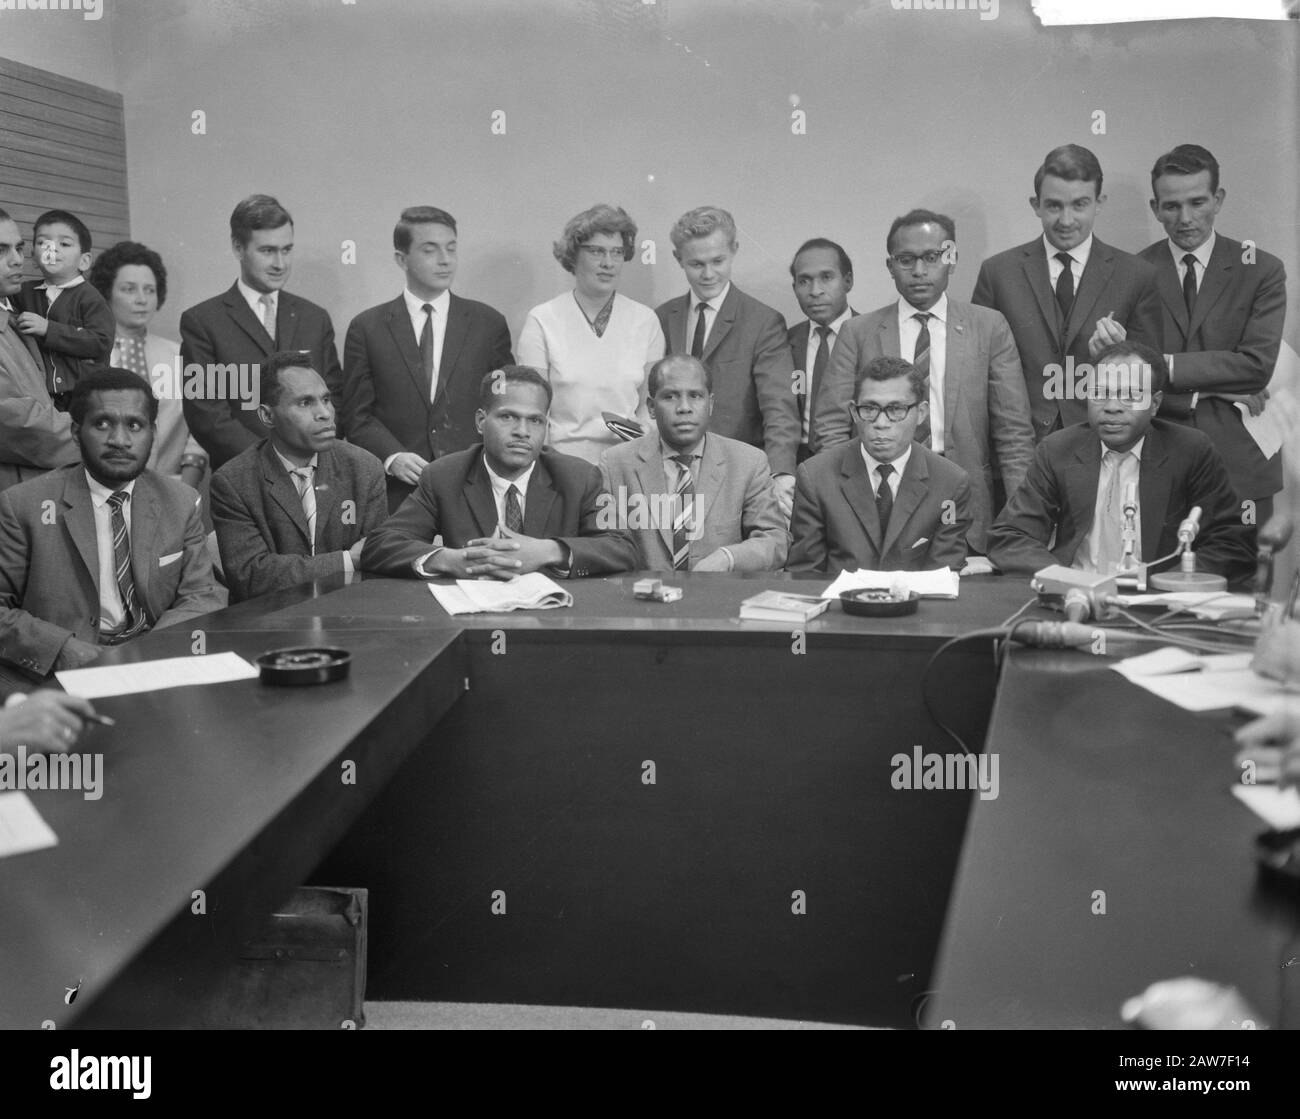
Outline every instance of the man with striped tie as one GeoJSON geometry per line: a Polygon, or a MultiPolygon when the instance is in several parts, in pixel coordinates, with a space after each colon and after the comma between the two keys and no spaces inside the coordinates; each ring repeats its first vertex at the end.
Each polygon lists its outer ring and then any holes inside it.
{"type": "Polygon", "coordinates": [[[38,678],[94,660],[101,645],[121,644],[154,628],[188,620],[226,605],[214,581],[194,489],[146,469],[154,435],[158,403],[149,385],[127,369],[102,368],[80,379],[68,402],[72,433],[83,460],[0,492],[0,661],[38,678]]]}

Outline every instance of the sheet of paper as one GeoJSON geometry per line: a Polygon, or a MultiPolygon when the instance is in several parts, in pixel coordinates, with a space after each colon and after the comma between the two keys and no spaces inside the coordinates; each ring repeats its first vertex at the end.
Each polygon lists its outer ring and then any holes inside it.
{"type": "Polygon", "coordinates": [[[1221,591],[1211,592],[1170,592],[1155,594],[1125,594],[1117,596],[1120,604],[1126,607],[1155,605],[1169,607],[1180,606],[1198,617],[1216,621],[1226,617],[1254,617],[1255,604],[1252,596],[1221,591]]]}
{"type": "Polygon", "coordinates": [[[838,599],[842,591],[866,588],[888,590],[897,583],[905,585],[908,590],[924,597],[957,599],[959,591],[960,578],[957,572],[947,567],[929,571],[913,572],[862,570],[841,572],[827,589],[822,592],[821,598],[838,599]]]}
{"type": "Polygon", "coordinates": [[[1281,791],[1276,785],[1247,785],[1233,784],[1232,791],[1241,801],[1272,828],[1281,830],[1300,826],[1300,794],[1294,786],[1281,791]]]}
{"type": "Polygon", "coordinates": [[[540,572],[533,572],[507,581],[486,580],[458,580],[455,585],[429,584],[429,590],[449,614],[509,612],[518,609],[545,609],[573,606],[572,594],[540,572]]]}
{"type": "Polygon", "coordinates": [[[1279,684],[1262,678],[1247,669],[1130,677],[1131,682],[1186,710],[1198,712],[1238,708],[1264,715],[1288,699],[1295,700],[1295,694],[1287,691],[1279,684]]]}
{"type": "Polygon", "coordinates": [[[1286,434],[1280,414],[1276,408],[1271,408],[1266,405],[1264,411],[1258,416],[1251,415],[1249,408],[1244,404],[1238,402],[1235,406],[1242,416],[1244,427],[1265,457],[1269,458],[1282,447],[1286,434]]]}
{"type": "Polygon", "coordinates": [[[0,793],[0,858],[57,845],[57,836],[39,814],[26,793],[17,791],[0,793]]]}
{"type": "Polygon", "coordinates": [[[429,583],[428,586],[431,593],[447,613],[453,615],[476,612],[478,608],[457,584],[443,584],[429,583]]]}
{"type": "Polygon", "coordinates": [[[55,677],[68,693],[91,699],[159,690],[175,687],[214,684],[237,680],[258,678],[259,673],[255,666],[233,652],[171,658],[121,665],[110,665],[57,672],[55,677]]]}
{"type": "Polygon", "coordinates": [[[1172,646],[1167,646],[1139,655],[1130,657],[1110,666],[1115,671],[1131,680],[1142,676],[1165,675],[1199,670],[1201,666],[1200,661],[1196,654],[1188,650],[1172,646]]]}

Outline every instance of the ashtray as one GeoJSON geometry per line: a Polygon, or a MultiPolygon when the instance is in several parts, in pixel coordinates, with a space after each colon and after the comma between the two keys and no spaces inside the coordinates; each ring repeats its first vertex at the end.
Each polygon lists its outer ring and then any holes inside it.
{"type": "Polygon", "coordinates": [[[295,686],[327,683],[345,679],[350,671],[351,654],[346,650],[334,647],[292,647],[265,652],[256,658],[261,680],[265,684],[295,686]]]}
{"type": "Polygon", "coordinates": [[[914,592],[908,592],[907,597],[896,597],[892,591],[885,589],[860,588],[842,592],[840,596],[843,611],[848,614],[867,617],[888,617],[908,615],[917,612],[920,596],[914,592]]]}

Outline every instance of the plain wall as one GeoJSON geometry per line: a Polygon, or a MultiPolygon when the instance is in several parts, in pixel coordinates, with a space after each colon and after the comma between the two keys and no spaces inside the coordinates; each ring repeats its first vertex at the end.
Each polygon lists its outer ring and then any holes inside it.
{"type": "Polygon", "coordinates": [[[119,91],[113,27],[117,16],[113,0],[104,0],[101,19],[85,20],[84,13],[74,10],[0,10],[0,56],[115,92],[119,91]]]}

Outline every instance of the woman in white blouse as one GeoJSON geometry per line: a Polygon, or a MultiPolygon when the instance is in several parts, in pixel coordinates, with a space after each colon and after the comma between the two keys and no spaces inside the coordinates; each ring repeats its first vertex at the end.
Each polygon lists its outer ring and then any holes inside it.
{"type": "Polygon", "coordinates": [[[574,275],[574,289],[530,310],[520,336],[517,352],[519,363],[537,368],[549,379],[553,391],[548,448],[598,463],[601,452],[619,442],[601,417],[604,412],[635,418],[647,429],[646,381],[649,367],[664,354],[665,342],[655,311],[615,292],[624,263],[633,257],[637,226],[622,208],[601,204],[580,213],[567,223],[562,239],[554,244],[554,255],[564,269],[574,275]]]}

